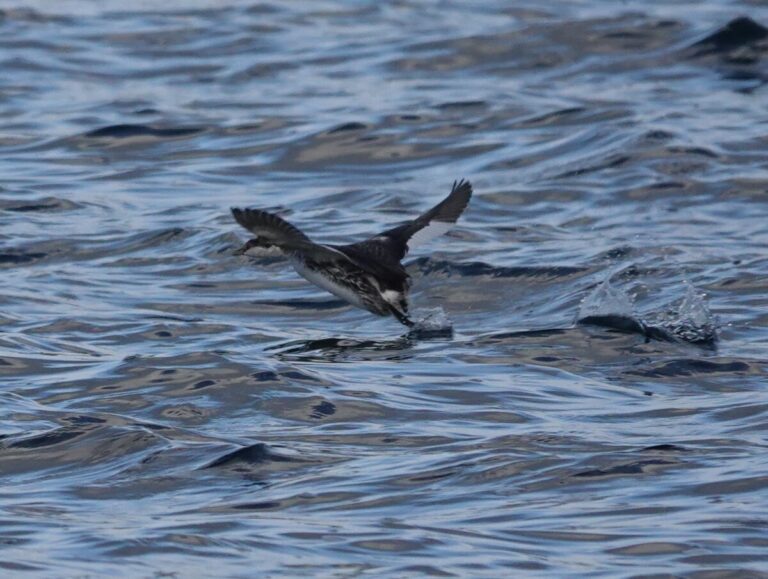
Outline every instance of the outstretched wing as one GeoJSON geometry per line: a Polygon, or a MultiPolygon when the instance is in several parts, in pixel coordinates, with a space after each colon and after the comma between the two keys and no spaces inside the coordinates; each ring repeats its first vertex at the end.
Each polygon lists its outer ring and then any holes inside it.
{"type": "Polygon", "coordinates": [[[450,194],[441,202],[415,219],[362,242],[348,246],[360,250],[385,261],[395,259],[399,262],[411,249],[426,243],[430,240],[447,232],[454,225],[469,203],[472,193],[472,187],[470,182],[463,179],[454,183],[450,194]]]}
{"type": "Polygon", "coordinates": [[[264,240],[285,250],[303,250],[313,245],[309,238],[297,228],[278,216],[262,210],[233,208],[231,210],[234,218],[240,225],[264,240]]]}

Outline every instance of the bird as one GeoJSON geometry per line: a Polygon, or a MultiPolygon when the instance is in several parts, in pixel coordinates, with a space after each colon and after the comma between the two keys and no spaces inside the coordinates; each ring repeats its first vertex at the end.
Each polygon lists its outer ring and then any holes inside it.
{"type": "Polygon", "coordinates": [[[391,316],[407,327],[415,326],[408,313],[408,295],[411,285],[411,279],[401,262],[409,251],[446,232],[454,225],[469,203],[473,190],[469,180],[454,181],[451,191],[445,199],[416,218],[357,243],[338,245],[315,243],[299,229],[277,215],[260,209],[232,207],[231,212],[236,222],[255,236],[234,253],[242,256],[254,247],[279,249],[302,277],[350,304],[380,316],[391,316]]]}

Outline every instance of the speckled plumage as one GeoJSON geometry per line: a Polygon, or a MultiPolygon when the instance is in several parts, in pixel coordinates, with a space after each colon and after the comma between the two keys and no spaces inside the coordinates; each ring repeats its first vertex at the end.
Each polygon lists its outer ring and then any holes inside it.
{"type": "Polygon", "coordinates": [[[290,260],[298,273],[313,283],[356,306],[381,316],[392,315],[402,323],[409,326],[413,325],[408,316],[407,294],[410,288],[410,279],[401,262],[411,247],[444,233],[462,214],[472,196],[472,186],[467,180],[455,182],[449,195],[440,203],[417,218],[361,242],[347,245],[327,245],[314,243],[301,231],[278,216],[261,210],[232,208],[232,213],[238,223],[256,235],[241,248],[238,253],[245,253],[254,247],[278,247],[290,260]]]}

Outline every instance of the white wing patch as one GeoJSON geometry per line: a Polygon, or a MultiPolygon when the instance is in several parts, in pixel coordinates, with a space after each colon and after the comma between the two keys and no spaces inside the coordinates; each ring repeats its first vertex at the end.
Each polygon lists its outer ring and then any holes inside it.
{"type": "Polygon", "coordinates": [[[386,290],[382,292],[382,297],[390,304],[399,308],[399,301],[403,298],[403,294],[395,290],[386,290]]]}
{"type": "Polygon", "coordinates": [[[455,224],[451,222],[438,221],[433,220],[425,227],[416,232],[407,242],[409,249],[412,249],[426,243],[431,240],[444,234],[452,228],[455,224]]]}

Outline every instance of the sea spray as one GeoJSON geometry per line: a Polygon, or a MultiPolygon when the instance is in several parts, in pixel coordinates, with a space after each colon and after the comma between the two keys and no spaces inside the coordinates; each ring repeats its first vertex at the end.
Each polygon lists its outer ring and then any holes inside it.
{"type": "Polygon", "coordinates": [[[576,321],[580,324],[596,325],[613,328],[625,331],[646,334],[646,329],[642,321],[634,312],[634,304],[632,298],[620,288],[615,286],[611,282],[610,274],[606,279],[595,287],[582,301],[576,321]]]}
{"type": "Polygon", "coordinates": [[[419,310],[413,316],[415,324],[409,334],[421,337],[441,337],[453,335],[453,323],[441,307],[419,310]]]}
{"type": "Polygon", "coordinates": [[[577,318],[577,323],[603,326],[643,334],[649,339],[658,339],[670,341],[680,341],[702,345],[713,345],[717,340],[718,323],[715,317],[710,313],[705,294],[699,291],[689,282],[685,280],[686,292],[683,298],[670,304],[661,311],[652,311],[642,314],[637,313],[634,301],[628,293],[611,283],[611,274],[597,286],[582,301],[577,318]]]}
{"type": "Polygon", "coordinates": [[[585,297],[582,302],[579,310],[578,319],[582,319],[593,316],[604,316],[608,315],[634,317],[634,304],[632,298],[625,292],[621,289],[612,285],[610,276],[595,287],[592,292],[585,297]]]}
{"type": "Polygon", "coordinates": [[[717,340],[718,323],[716,317],[711,314],[706,299],[706,294],[697,290],[690,282],[685,281],[686,289],[685,295],[677,304],[673,304],[662,312],[648,314],[646,323],[663,329],[678,339],[687,342],[700,344],[713,343],[717,340]]]}

